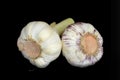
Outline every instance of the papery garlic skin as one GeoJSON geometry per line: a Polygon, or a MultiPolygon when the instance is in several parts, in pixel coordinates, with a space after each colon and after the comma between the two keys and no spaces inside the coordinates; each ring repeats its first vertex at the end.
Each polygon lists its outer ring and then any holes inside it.
{"type": "Polygon", "coordinates": [[[86,67],[94,64],[101,59],[101,58],[103,54],[103,46],[102,48],[103,41],[102,36],[100,34],[91,24],[87,23],[78,22],[78,23],[73,24],[67,27],[62,36],[62,46],[63,44],[62,51],[64,56],[71,65],[79,67],[86,67]],[[80,40],[81,42],[81,38],[86,34],[89,34],[95,36],[98,43],[98,48],[96,52],[95,51],[94,55],[88,55],[84,53],[81,47],[80,40]]]}
{"type": "Polygon", "coordinates": [[[31,22],[28,24],[22,29],[20,37],[18,38],[17,45],[20,51],[22,52],[23,56],[29,60],[30,60],[31,63],[36,66],[40,68],[44,68],[48,66],[50,62],[51,62],[57,58],[60,54],[62,45],[61,42],[59,35],[56,33],[57,32],[53,30],[52,27],[49,26],[46,22],[38,21],[33,21],[35,22],[31,22]],[[25,49],[22,49],[23,47],[22,43],[23,45],[25,41],[29,41],[30,40],[35,41],[40,47],[40,52],[39,56],[31,58],[30,57],[26,55],[25,51],[22,51],[25,49]]]}

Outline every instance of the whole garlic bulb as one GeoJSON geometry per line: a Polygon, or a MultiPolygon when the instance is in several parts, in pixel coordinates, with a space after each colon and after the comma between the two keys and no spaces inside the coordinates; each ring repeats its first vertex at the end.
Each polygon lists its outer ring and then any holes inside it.
{"type": "Polygon", "coordinates": [[[103,46],[102,48],[103,41],[102,36],[100,34],[91,24],[87,23],[78,22],[78,23],[73,24],[67,27],[62,36],[62,43],[63,45],[62,50],[63,54],[69,63],[74,66],[81,67],[85,67],[95,64],[96,62],[100,60],[103,54],[103,46]]]}
{"type": "Polygon", "coordinates": [[[17,45],[19,49],[22,53],[24,57],[28,59],[32,64],[40,68],[44,68],[48,66],[48,64],[57,58],[60,54],[62,45],[61,40],[59,36],[60,35],[63,33],[65,28],[69,25],[74,23],[74,20],[72,18],[68,18],[64,20],[57,24],[56,23],[56,22],[51,23],[53,24],[48,25],[46,22],[38,21],[31,22],[28,24],[22,29],[20,37],[18,38],[17,45]]]}
{"type": "Polygon", "coordinates": [[[28,24],[22,29],[20,37],[18,38],[17,45],[19,49],[22,53],[24,57],[28,59],[32,64],[40,68],[43,68],[47,66],[50,62],[54,60],[60,55],[61,49],[61,41],[59,36],[56,31],[52,29],[53,28],[49,26],[46,22],[38,21],[33,21],[35,22],[31,22],[28,24]]]}

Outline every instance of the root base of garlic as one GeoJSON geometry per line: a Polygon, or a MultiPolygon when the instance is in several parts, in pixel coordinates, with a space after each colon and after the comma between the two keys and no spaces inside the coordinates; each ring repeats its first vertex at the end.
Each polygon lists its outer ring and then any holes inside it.
{"type": "Polygon", "coordinates": [[[88,55],[95,55],[96,53],[97,50],[98,52],[98,43],[96,38],[93,34],[89,33],[84,34],[81,38],[80,43],[81,50],[84,51],[82,52],[88,55]]]}

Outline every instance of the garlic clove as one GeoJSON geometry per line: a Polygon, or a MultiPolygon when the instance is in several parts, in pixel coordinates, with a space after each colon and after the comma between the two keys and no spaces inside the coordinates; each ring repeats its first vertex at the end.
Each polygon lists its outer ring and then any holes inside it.
{"type": "Polygon", "coordinates": [[[22,29],[20,37],[18,38],[17,45],[19,49],[22,53],[24,57],[28,59],[32,64],[40,68],[43,68],[48,66],[48,64],[57,58],[60,54],[62,45],[61,42],[59,35],[56,33],[57,32],[53,30],[52,27],[51,27],[45,22],[39,21],[36,21],[28,23],[23,29],[22,29]]]}
{"type": "Polygon", "coordinates": [[[101,59],[101,58],[103,54],[103,46],[102,48],[103,41],[102,37],[98,31],[90,24],[88,23],[83,23],[80,22],[73,24],[67,27],[64,32],[62,36],[62,46],[63,44],[62,51],[64,56],[71,65],[79,67],[86,67],[94,64],[101,59]]]}
{"type": "Polygon", "coordinates": [[[37,36],[39,37],[39,41],[45,42],[44,41],[49,39],[50,38],[52,34],[57,34],[58,35],[54,30],[53,31],[51,27],[47,27],[45,28],[41,31],[39,33],[37,36]],[[50,34],[45,34],[48,33],[50,34]],[[44,34],[44,35],[43,36],[43,34],[44,34]]]}
{"type": "Polygon", "coordinates": [[[47,53],[51,55],[57,52],[58,52],[59,49],[61,49],[61,45],[58,45],[62,43],[61,42],[57,40],[59,40],[59,36],[55,33],[57,32],[53,32],[50,37],[50,38],[46,40],[42,43],[41,44],[42,49],[43,47],[43,52],[47,53]],[[53,38],[56,37],[56,39],[53,38]],[[48,45],[49,43],[49,47],[48,45]],[[53,44],[54,44],[54,45],[53,46],[53,44]],[[56,46],[57,46],[57,47],[56,48],[56,46]]]}

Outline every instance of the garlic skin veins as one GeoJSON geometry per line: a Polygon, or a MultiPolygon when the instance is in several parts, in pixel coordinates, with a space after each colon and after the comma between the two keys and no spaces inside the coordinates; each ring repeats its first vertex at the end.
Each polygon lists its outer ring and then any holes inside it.
{"type": "Polygon", "coordinates": [[[46,22],[40,21],[35,21],[28,23],[22,30],[17,42],[17,45],[19,49],[22,53],[24,57],[28,59],[32,64],[40,68],[44,68],[48,66],[50,62],[51,62],[57,58],[60,54],[62,45],[61,42],[60,38],[57,32],[50,27],[46,22]],[[33,53],[31,53],[30,55],[34,55],[30,57],[29,55],[29,53],[26,52],[31,52],[32,49],[33,53]],[[34,48],[34,45],[33,45],[35,42],[35,47],[36,46],[38,45],[40,47],[34,48]],[[26,43],[27,45],[27,43],[30,45],[26,46],[24,44],[26,43]],[[35,51],[38,54],[34,54],[35,51]],[[30,47],[28,48],[23,48],[25,47],[30,47]],[[30,42],[34,42],[34,43],[32,43],[30,42]]]}
{"type": "MultiPolygon", "coordinates": [[[[71,65],[78,67],[86,67],[94,64],[102,58],[103,53],[103,49],[102,45],[103,43],[103,39],[99,32],[93,27],[94,26],[88,23],[78,22],[76,23],[71,25],[67,27],[62,35],[62,53],[63,55],[71,65]],[[81,43],[82,37],[86,35],[91,35],[95,38],[97,42],[97,46],[98,46],[96,50],[93,54],[89,55],[85,53],[81,46],[82,45],[81,43]]],[[[90,44],[90,46],[94,46],[92,45],[90,44]]],[[[84,46],[87,47],[89,46],[84,46]]]]}

